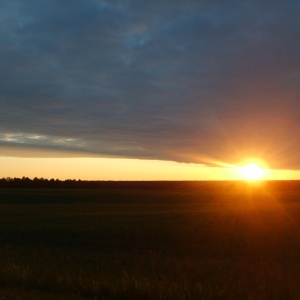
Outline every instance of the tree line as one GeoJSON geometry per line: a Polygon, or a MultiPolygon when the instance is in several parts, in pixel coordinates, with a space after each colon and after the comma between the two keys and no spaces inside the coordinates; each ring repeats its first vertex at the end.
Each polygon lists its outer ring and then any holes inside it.
{"type": "Polygon", "coordinates": [[[229,191],[236,188],[247,188],[252,187],[265,188],[269,188],[273,190],[296,190],[300,191],[300,180],[280,181],[267,181],[259,183],[250,183],[246,181],[166,181],[102,181],[67,179],[67,180],[39,178],[36,177],[32,179],[27,177],[17,178],[8,177],[0,179],[0,188],[45,188],[68,189],[197,189],[202,190],[215,191],[220,189],[229,191]]]}
{"type": "Polygon", "coordinates": [[[32,179],[28,178],[29,177],[15,178],[8,177],[0,179],[0,188],[76,188],[81,189],[114,188],[112,189],[118,188],[122,189],[127,188],[149,189],[153,188],[157,189],[176,188],[183,188],[195,185],[193,182],[183,181],[117,181],[102,181],[67,179],[67,180],[39,178],[36,177],[32,179]]]}

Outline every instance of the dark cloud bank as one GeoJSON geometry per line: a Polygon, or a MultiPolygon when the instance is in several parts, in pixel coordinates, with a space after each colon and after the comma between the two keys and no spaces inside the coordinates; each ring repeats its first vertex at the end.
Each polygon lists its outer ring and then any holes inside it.
{"type": "Polygon", "coordinates": [[[36,148],[71,152],[93,156],[110,156],[168,160],[211,164],[211,159],[233,164],[249,156],[264,157],[274,168],[300,169],[300,1],[159,1],[124,0],[116,1],[10,0],[1,2],[0,21],[0,80],[0,149],[11,149],[36,148]]]}

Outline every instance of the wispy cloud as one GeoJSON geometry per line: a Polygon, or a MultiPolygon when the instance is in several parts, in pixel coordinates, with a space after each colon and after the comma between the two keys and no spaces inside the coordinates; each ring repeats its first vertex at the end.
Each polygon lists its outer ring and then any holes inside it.
{"type": "Polygon", "coordinates": [[[21,132],[14,133],[10,132],[4,133],[6,132],[0,132],[0,146],[2,145],[6,146],[15,144],[20,145],[24,144],[25,146],[36,147],[55,147],[53,148],[59,147],[76,150],[77,149],[84,149],[84,145],[83,141],[79,141],[78,139],[55,136],[48,136],[36,134],[32,134],[21,132]]]}

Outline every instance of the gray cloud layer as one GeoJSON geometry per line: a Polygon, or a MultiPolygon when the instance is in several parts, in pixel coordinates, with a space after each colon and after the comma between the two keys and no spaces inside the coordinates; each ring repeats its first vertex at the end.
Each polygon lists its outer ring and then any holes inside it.
{"type": "Polygon", "coordinates": [[[124,0],[114,1],[52,0],[0,1],[0,58],[1,62],[0,75],[0,147],[36,147],[102,155],[172,160],[186,162],[211,163],[209,158],[229,163],[235,163],[249,156],[259,156],[265,158],[273,168],[300,169],[300,6],[299,1],[154,1],[124,0]]]}

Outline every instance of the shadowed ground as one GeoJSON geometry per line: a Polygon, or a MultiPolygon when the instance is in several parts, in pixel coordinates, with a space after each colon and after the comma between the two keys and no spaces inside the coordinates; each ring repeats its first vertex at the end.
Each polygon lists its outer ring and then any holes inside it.
{"type": "Polygon", "coordinates": [[[66,190],[42,189],[0,189],[0,299],[279,299],[300,299],[300,189],[277,188],[266,185],[259,186],[243,184],[232,185],[216,184],[207,188],[203,185],[199,188],[139,189],[66,190]]]}

